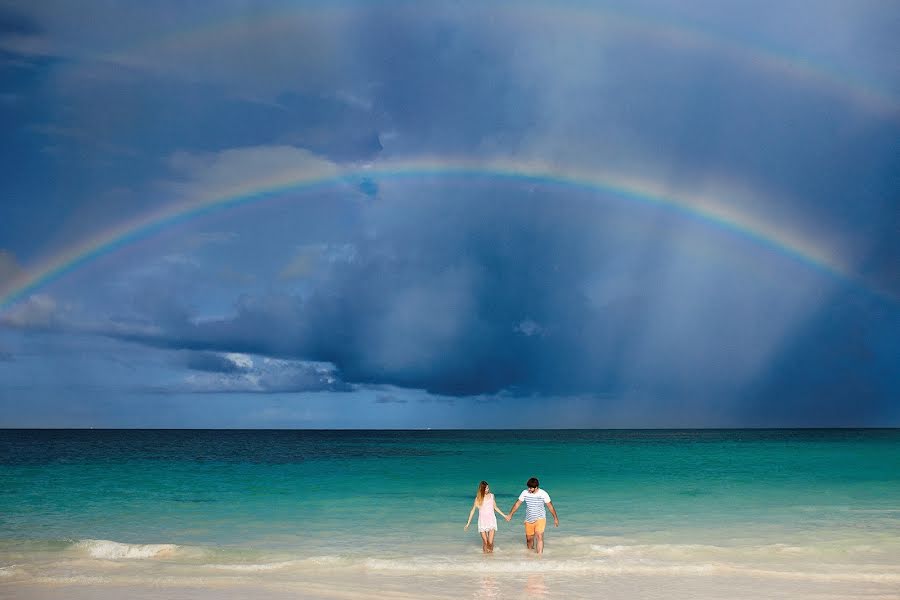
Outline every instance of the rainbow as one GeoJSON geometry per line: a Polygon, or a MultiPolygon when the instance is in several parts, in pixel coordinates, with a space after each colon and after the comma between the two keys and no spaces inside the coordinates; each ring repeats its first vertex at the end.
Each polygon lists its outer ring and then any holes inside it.
{"type": "Polygon", "coordinates": [[[601,172],[559,167],[543,163],[503,160],[471,161],[442,158],[383,162],[369,165],[342,167],[323,162],[302,170],[286,170],[246,184],[173,204],[162,210],[122,224],[74,246],[30,268],[0,292],[0,310],[7,308],[52,282],[97,258],[109,254],[179,223],[236,206],[257,203],[288,193],[297,193],[325,187],[391,179],[423,181],[433,178],[474,178],[569,187],[612,196],[629,202],[672,210],[682,215],[730,232],[770,248],[821,271],[849,280],[855,279],[850,270],[825,248],[789,231],[740,211],[729,205],[707,196],[675,193],[650,180],[601,172]]]}
{"type": "Polygon", "coordinates": [[[819,63],[808,57],[792,53],[782,48],[768,46],[712,31],[701,29],[688,23],[625,11],[596,10],[593,6],[577,5],[559,12],[557,4],[540,2],[534,9],[539,12],[538,23],[562,21],[573,30],[601,31],[610,34],[625,34],[670,48],[693,49],[724,56],[737,63],[786,79],[800,82],[812,88],[841,97],[872,113],[891,119],[900,118],[900,99],[891,93],[834,66],[819,63]]]}
{"type": "MultiPolygon", "coordinates": [[[[841,97],[872,113],[893,120],[900,118],[900,100],[893,93],[845,69],[826,64],[781,48],[704,29],[687,22],[626,10],[614,10],[581,2],[523,1],[514,5],[485,1],[474,10],[498,26],[507,26],[521,32],[533,28],[545,30],[549,24],[566,26],[567,30],[602,37],[623,36],[668,48],[693,49],[725,57],[737,63],[841,97]]],[[[276,40],[298,35],[297,28],[312,16],[334,25],[353,24],[355,12],[349,3],[298,3],[223,20],[207,22],[176,30],[129,47],[116,49],[90,57],[106,62],[139,68],[152,68],[160,56],[168,65],[186,53],[197,52],[215,56],[224,48],[245,44],[255,36],[276,40]]],[[[336,45],[319,49],[324,66],[336,67],[331,62],[347,48],[336,45]]]]}

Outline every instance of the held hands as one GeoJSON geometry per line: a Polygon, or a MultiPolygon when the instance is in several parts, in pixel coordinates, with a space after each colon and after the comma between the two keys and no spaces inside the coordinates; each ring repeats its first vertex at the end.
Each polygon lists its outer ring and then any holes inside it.
{"type": "Polygon", "coordinates": [[[510,515],[504,515],[506,521],[509,522],[511,521],[512,516],[510,515]]]}

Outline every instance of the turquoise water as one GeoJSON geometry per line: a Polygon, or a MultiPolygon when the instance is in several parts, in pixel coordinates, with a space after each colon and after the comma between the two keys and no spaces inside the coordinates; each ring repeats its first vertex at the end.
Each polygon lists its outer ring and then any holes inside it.
{"type": "Polygon", "coordinates": [[[576,579],[607,574],[747,574],[764,577],[865,582],[900,586],[900,430],[507,431],[50,431],[0,430],[0,572],[7,584],[90,574],[99,582],[122,573],[137,577],[267,573],[291,582],[326,569],[336,572],[434,575],[535,570],[576,579]],[[560,529],[549,528],[544,559],[537,568],[523,549],[521,511],[510,524],[500,519],[496,554],[487,568],[475,527],[462,531],[479,479],[489,480],[501,508],[507,512],[531,475],[550,493],[561,520],[560,529]]]}

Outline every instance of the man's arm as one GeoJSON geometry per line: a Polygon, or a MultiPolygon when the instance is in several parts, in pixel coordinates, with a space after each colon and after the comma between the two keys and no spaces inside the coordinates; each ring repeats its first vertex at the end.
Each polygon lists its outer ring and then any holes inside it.
{"type": "Polygon", "coordinates": [[[510,521],[512,517],[519,507],[521,505],[522,501],[521,500],[517,500],[506,517],[506,521],[510,521]]]}
{"type": "Polygon", "coordinates": [[[559,526],[559,520],[556,511],[551,502],[547,501],[546,504],[549,510],[553,516],[554,522],[554,526],[557,527],[559,526]]]}

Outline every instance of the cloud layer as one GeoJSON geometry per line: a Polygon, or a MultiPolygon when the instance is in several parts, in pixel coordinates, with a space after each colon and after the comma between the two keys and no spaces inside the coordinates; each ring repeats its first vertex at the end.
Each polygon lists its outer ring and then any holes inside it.
{"type": "MultiPolygon", "coordinates": [[[[791,238],[811,240],[848,269],[849,278],[835,278],[734,232],[619,195],[501,177],[372,177],[283,194],[172,223],[99,256],[0,314],[0,376],[21,392],[80,420],[110,414],[131,425],[153,415],[115,394],[227,402],[236,423],[340,423],[329,397],[354,398],[361,414],[389,414],[403,426],[425,423],[431,414],[464,425],[465,401],[497,401],[492,424],[504,424],[511,405],[537,416],[553,405],[565,413],[556,424],[691,424],[897,424],[897,326],[897,210],[900,131],[897,6],[881,2],[752,2],[640,2],[456,4],[241,2],[111,5],[105,2],[0,2],[0,122],[6,137],[0,155],[9,172],[0,206],[0,287],[109,230],[186,202],[231,197],[317,174],[419,158],[531,161],[648,182],[656,189],[713,198],[727,214],[746,214],[791,238]],[[84,390],[65,411],[55,389],[84,390]],[[316,411],[276,404],[282,396],[306,399],[316,411]],[[240,403],[244,395],[265,407],[251,415],[240,403]]],[[[4,413],[25,415],[7,390],[4,413]]],[[[170,409],[193,419],[190,409],[172,400],[170,409]]]]}

